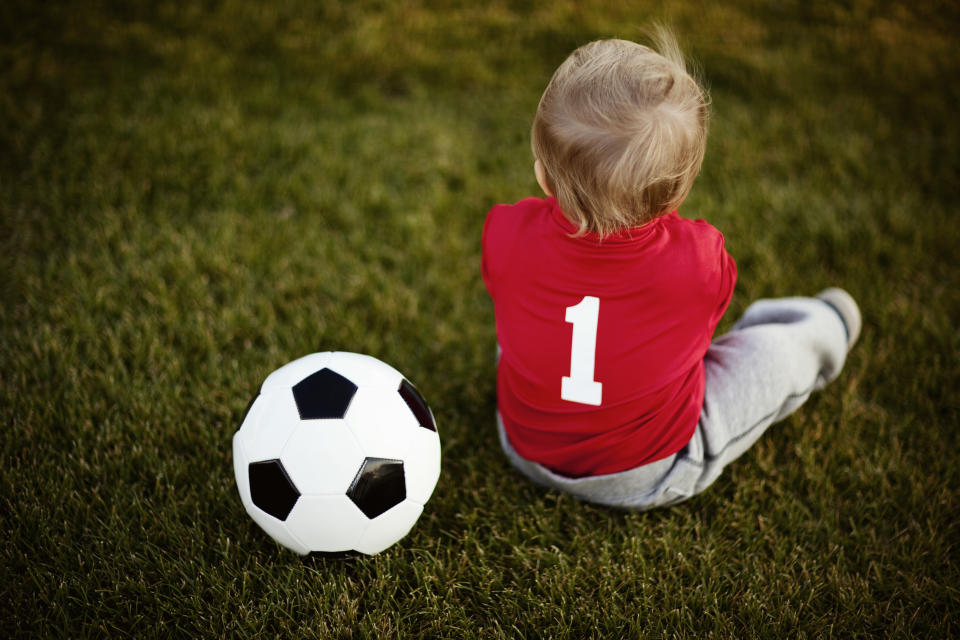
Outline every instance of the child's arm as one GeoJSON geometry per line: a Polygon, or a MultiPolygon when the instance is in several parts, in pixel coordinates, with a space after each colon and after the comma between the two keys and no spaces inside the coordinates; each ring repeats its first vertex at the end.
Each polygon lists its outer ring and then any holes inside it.
{"type": "Polygon", "coordinates": [[[718,293],[716,310],[711,318],[711,326],[715,328],[726,311],[731,301],[735,286],[738,274],[736,262],[733,258],[726,250],[724,244],[724,239],[721,233],[719,243],[719,248],[720,260],[718,278],[718,293]]]}

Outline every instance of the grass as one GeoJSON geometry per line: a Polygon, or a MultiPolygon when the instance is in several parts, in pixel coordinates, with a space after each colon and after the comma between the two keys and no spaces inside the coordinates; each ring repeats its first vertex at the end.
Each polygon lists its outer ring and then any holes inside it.
{"type": "Polygon", "coordinates": [[[599,2],[507,3],[112,2],[5,3],[0,10],[0,408],[2,419],[0,621],[7,637],[184,636],[201,637],[949,637],[960,632],[960,484],[958,474],[960,281],[956,256],[960,161],[958,10],[938,3],[670,3],[643,8],[599,2]],[[835,283],[853,292],[864,310],[865,330],[840,379],[767,435],[703,495],[681,506],[637,515],[603,509],[534,487],[510,470],[496,443],[493,309],[479,277],[479,232],[488,207],[536,193],[527,136],[530,119],[550,73],[575,46],[599,37],[639,38],[652,19],[671,23],[711,87],[714,115],[705,168],[683,212],[719,226],[741,269],[737,290],[722,330],[757,296],[808,294],[835,283]],[[328,349],[368,352],[398,367],[423,391],[438,417],[444,448],[441,482],[412,534],[382,555],[350,561],[300,560],[261,533],[239,505],[229,445],[251,393],[271,370],[302,354],[328,349]]]}

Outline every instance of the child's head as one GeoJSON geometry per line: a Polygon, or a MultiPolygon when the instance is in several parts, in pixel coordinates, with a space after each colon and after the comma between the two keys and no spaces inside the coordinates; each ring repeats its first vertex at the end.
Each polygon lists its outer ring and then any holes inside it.
{"type": "Polygon", "coordinates": [[[702,163],[706,143],[708,102],[703,88],[686,72],[682,55],[674,39],[664,30],[659,30],[659,51],[624,40],[606,40],[589,43],[575,50],[555,72],[540,101],[532,129],[532,151],[539,162],[538,179],[546,191],[556,197],[562,210],[584,231],[606,234],[640,225],[677,208],[689,192],[702,163]]]}

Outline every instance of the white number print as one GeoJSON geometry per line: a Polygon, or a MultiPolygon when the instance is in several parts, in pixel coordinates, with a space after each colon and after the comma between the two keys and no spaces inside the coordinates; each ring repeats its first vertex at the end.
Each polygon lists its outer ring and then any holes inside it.
{"type": "Polygon", "coordinates": [[[602,383],[594,381],[596,348],[599,314],[599,298],[591,296],[586,296],[577,304],[566,308],[565,321],[573,325],[571,351],[570,375],[561,377],[561,399],[577,403],[600,406],[602,398],[602,383]]]}

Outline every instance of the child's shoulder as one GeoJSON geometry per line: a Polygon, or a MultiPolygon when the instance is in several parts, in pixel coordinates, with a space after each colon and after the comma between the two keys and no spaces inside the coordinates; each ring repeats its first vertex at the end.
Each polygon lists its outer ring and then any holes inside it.
{"type": "Polygon", "coordinates": [[[685,229],[692,233],[719,233],[719,231],[709,222],[701,218],[691,218],[681,214],[677,209],[671,212],[662,216],[662,220],[673,227],[685,229]]]}
{"type": "Polygon", "coordinates": [[[711,245],[718,243],[723,243],[723,233],[710,223],[703,219],[696,219],[683,217],[676,210],[662,217],[662,223],[672,234],[683,240],[687,240],[698,244],[705,243],[711,245]]]}
{"type": "Polygon", "coordinates": [[[690,278],[706,283],[713,287],[715,281],[707,275],[725,273],[733,267],[733,263],[727,252],[723,233],[710,223],[702,219],[693,219],[681,217],[676,211],[670,214],[668,222],[673,267],[678,271],[684,270],[690,278]]]}
{"type": "Polygon", "coordinates": [[[549,214],[551,207],[548,199],[529,197],[512,204],[497,204],[489,210],[483,228],[482,237],[483,277],[493,292],[493,283],[503,277],[508,270],[508,265],[511,261],[518,243],[529,235],[542,220],[549,214]]]}
{"type": "Polygon", "coordinates": [[[494,205],[487,214],[488,220],[493,217],[501,217],[507,215],[514,216],[535,215],[547,211],[551,208],[552,198],[548,198],[526,197],[514,203],[502,203],[494,205]]]}
{"type": "Polygon", "coordinates": [[[505,203],[494,205],[487,214],[483,232],[484,236],[516,233],[528,226],[542,220],[549,215],[552,208],[551,198],[545,199],[533,197],[528,197],[514,203],[505,203]]]}

